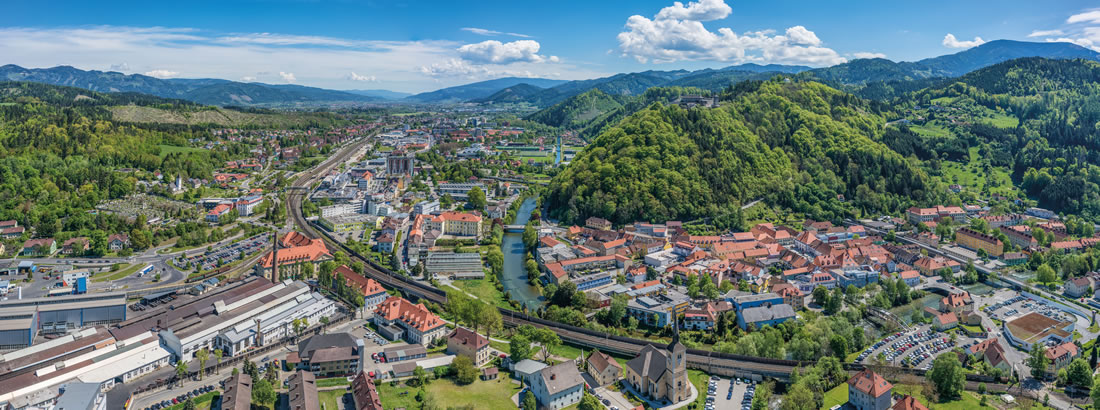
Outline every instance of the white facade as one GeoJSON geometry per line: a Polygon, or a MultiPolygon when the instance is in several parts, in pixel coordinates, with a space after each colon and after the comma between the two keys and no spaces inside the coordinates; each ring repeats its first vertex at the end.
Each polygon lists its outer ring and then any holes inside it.
{"type": "Polygon", "coordinates": [[[321,217],[325,218],[358,213],[362,209],[362,205],[359,203],[351,202],[353,203],[339,204],[328,206],[320,207],[321,217]]]}

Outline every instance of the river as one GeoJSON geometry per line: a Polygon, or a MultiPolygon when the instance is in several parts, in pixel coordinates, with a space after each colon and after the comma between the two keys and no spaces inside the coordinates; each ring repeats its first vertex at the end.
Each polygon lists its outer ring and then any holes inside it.
{"type": "MultiPolygon", "coordinates": [[[[519,302],[530,310],[536,310],[544,304],[544,300],[535,288],[528,283],[525,265],[525,247],[521,233],[505,233],[502,240],[502,252],[504,257],[502,279],[503,289],[510,295],[511,299],[519,302]]],[[[521,205],[513,225],[526,225],[537,204],[534,198],[527,198],[521,205]]]]}

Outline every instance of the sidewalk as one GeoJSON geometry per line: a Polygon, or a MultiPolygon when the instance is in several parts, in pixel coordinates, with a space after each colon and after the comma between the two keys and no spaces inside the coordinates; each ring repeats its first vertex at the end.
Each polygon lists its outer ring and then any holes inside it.
{"type": "Polygon", "coordinates": [[[623,383],[623,391],[632,393],[635,397],[645,401],[647,407],[651,407],[656,409],[669,410],[677,409],[685,407],[694,403],[698,396],[698,392],[693,383],[689,382],[690,394],[687,399],[678,403],[668,405],[664,405],[658,402],[651,401],[638,394],[629,383],[623,383]]]}

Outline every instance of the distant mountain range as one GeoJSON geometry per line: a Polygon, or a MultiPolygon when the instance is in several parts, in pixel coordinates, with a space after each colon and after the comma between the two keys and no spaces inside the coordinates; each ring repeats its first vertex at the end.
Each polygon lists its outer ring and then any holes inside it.
{"type": "Polygon", "coordinates": [[[237,82],[218,79],[161,79],[138,74],[80,70],[66,65],[45,69],[28,69],[14,65],[0,66],[0,80],[27,81],[78,87],[103,92],[138,92],[166,98],[178,98],[211,105],[288,105],[333,103],[337,102],[446,104],[453,103],[526,103],[541,107],[548,107],[591,90],[598,90],[610,96],[636,96],[653,87],[670,86],[693,87],[714,91],[745,80],[766,79],[776,75],[791,75],[820,81],[867,98],[887,98],[901,92],[918,89],[932,79],[957,77],[980,68],[1023,57],[1100,60],[1100,53],[1069,43],[1044,43],[998,40],[953,54],[911,62],[896,62],[885,59],[858,59],[834,66],[814,69],[804,66],[743,64],[719,69],[656,71],[618,74],[602,78],[570,81],[536,78],[507,77],[461,85],[413,95],[385,90],[356,90],[342,91],[303,86],[237,82]]]}

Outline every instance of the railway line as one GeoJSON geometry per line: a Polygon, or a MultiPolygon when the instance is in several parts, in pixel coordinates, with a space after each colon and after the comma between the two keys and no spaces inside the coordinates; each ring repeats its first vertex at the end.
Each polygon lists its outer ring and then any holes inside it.
{"type": "MultiPolygon", "coordinates": [[[[303,172],[293,184],[300,189],[287,190],[287,200],[288,212],[299,230],[312,238],[322,238],[327,246],[344,251],[351,257],[364,263],[365,275],[386,287],[402,291],[406,296],[429,301],[442,306],[446,304],[446,293],[441,290],[396,273],[336,241],[305,219],[301,211],[301,202],[308,193],[308,189],[319,176],[325,174],[334,164],[344,161],[350,153],[356,151],[350,147],[342,150],[329,160],[314,169],[303,172]]],[[[806,368],[814,363],[808,362],[737,355],[698,349],[688,349],[688,367],[727,377],[745,377],[759,380],[766,378],[789,381],[791,373],[800,368],[806,368]]],[[[645,346],[654,342],[604,333],[547,320],[508,309],[500,308],[503,324],[510,328],[525,325],[552,329],[564,342],[626,356],[634,356],[645,346]]],[[[967,375],[968,383],[976,388],[977,383],[985,383],[989,391],[1009,391],[1014,386],[992,382],[992,378],[978,375],[967,375]]],[[[896,374],[923,378],[925,371],[918,369],[895,367],[885,367],[880,370],[896,374]]],[[[863,364],[845,364],[846,369],[853,373],[865,369],[863,364]]]]}

